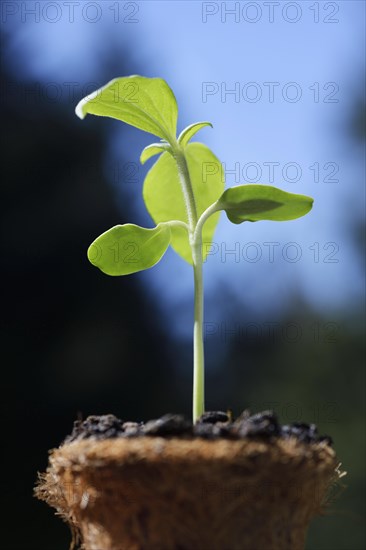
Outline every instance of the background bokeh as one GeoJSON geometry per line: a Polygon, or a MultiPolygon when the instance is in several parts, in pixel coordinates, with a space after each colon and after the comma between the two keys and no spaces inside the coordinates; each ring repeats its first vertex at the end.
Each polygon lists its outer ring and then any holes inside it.
{"type": "Polygon", "coordinates": [[[365,547],[364,514],[364,198],[365,93],[364,34],[365,4],[359,1],[315,2],[289,2],[105,1],[91,2],[1,2],[2,211],[3,338],[2,363],[4,438],[3,496],[10,514],[2,540],[4,550],[63,550],[69,547],[69,531],[46,505],[31,496],[37,473],[47,467],[47,450],[60,444],[77,417],[111,412],[126,420],[148,420],[170,411],[191,414],[191,369],[192,271],[170,250],[159,265],[143,274],[119,279],[105,277],[86,261],[86,248],[99,233],[118,223],[132,222],[151,227],[141,196],[144,175],[151,165],[140,167],[139,152],[155,138],[110,119],[87,117],[82,123],[73,111],[78,100],[114,77],[132,74],[164,77],[175,92],[180,109],[179,130],[195,121],[210,120],[215,129],[203,129],[199,136],[225,164],[227,184],[270,183],[287,190],[311,195],[316,199],[312,213],[297,222],[232,225],[222,215],[212,251],[205,265],[206,303],[207,409],[233,409],[235,414],[248,407],[254,412],[273,407],[283,423],[298,420],[317,423],[321,432],[330,434],[347,475],[344,491],[311,528],[306,550],[358,550],[365,547]]]}

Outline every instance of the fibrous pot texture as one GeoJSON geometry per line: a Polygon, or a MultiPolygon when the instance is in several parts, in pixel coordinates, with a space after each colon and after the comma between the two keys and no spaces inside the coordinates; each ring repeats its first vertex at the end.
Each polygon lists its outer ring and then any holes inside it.
{"type": "Polygon", "coordinates": [[[99,440],[89,439],[67,443],[51,452],[48,470],[42,476],[36,491],[37,496],[53,507],[72,526],[75,547],[80,544],[84,550],[300,550],[304,548],[307,528],[311,519],[322,512],[327,491],[336,477],[336,454],[327,442],[305,443],[293,437],[267,440],[192,439],[153,437],[144,436],[135,438],[119,438],[99,440]]]}

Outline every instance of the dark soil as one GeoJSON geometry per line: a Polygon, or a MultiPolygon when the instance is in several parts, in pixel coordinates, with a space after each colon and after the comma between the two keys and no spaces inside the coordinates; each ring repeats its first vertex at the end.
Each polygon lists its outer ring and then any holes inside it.
{"type": "Polygon", "coordinates": [[[195,424],[182,415],[174,414],[167,414],[158,419],[145,422],[128,422],[120,420],[113,415],[89,416],[83,421],[75,421],[72,433],[65,439],[64,443],[89,439],[100,440],[119,437],[127,438],[144,436],[149,437],[176,437],[188,439],[194,438],[215,439],[223,438],[235,440],[247,438],[256,439],[287,438],[294,437],[305,443],[318,443],[323,442],[332,446],[332,439],[328,436],[319,436],[316,425],[299,422],[281,426],[274,412],[266,411],[252,415],[246,410],[237,419],[232,419],[229,414],[219,411],[207,412],[202,415],[195,424]]]}

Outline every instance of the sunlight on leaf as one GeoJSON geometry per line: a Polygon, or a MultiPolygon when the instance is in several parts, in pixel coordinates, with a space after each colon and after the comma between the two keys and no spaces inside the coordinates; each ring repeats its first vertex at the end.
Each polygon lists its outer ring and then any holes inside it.
{"type": "Polygon", "coordinates": [[[311,210],[313,203],[313,198],[303,195],[290,193],[271,186],[263,185],[248,185],[235,186],[226,190],[218,201],[218,205],[220,209],[225,211],[229,220],[235,224],[239,224],[245,221],[249,221],[253,222],[262,220],[283,221],[293,220],[303,216],[311,210]]]}
{"type": "MultiPolygon", "coordinates": [[[[146,206],[155,223],[166,222],[173,219],[188,222],[187,215],[176,163],[173,157],[165,151],[146,175],[143,190],[143,195],[146,206]]],[[[213,203],[221,196],[224,188],[223,168],[220,162],[208,147],[200,143],[191,143],[186,146],[185,152],[195,200],[198,217],[213,203]]],[[[172,238],[171,243],[175,251],[188,262],[192,264],[192,254],[187,233],[184,228],[171,227],[172,238]]],[[[219,218],[219,212],[209,218],[203,228],[203,255],[206,256],[219,218]]]]}
{"type": "Polygon", "coordinates": [[[149,78],[138,76],[132,76],[114,79],[79,102],[76,108],[76,114],[82,119],[88,114],[115,118],[168,141],[175,141],[178,111],[176,100],[172,91],[166,82],[159,78],[149,78]]]}
{"type": "Polygon", "coordinates": [[[185,147],[195,134],[201,129],[207,126],[213,127],[211,123],[209,122],[199,122],[190,125],[183,130],[180,134],[178,138],[178,143],[183,147],[185,147]]]}
{"type": "Polygon", "coordinates": [[[157,264],[166,251],[170,243],[171,234],[169,225],[162,223],[151,229],[143,228],[133,224],[118,225],[113,227],[99,236],[90,246],[88,250],[88,258],[90,262],[104,273],[113,276],[126,275],[147,269],[157,264]]]}
{"type": "Polygon", "coordinates": [[[143,164],[152,157],[156,155],[160,154],[168,149],[171,146],[167,143],[154,143],[144,148],[140,156],[140,160],[141,164],[143,164]]]}

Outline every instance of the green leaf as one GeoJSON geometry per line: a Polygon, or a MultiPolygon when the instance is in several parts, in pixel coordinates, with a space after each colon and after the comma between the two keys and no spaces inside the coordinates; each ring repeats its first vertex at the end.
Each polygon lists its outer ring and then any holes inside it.
{"type": "Polygon", "coordinates": [[[140,160],[141,164],[143,164],[149,159],[154,156],[158,154],[160,154],[170,148],[170,145],[167,143],[154,143],[144,148],[140,156],[140,160]]]}
{"type": "MultiPolygon", "coordinates": [[[[143,190],[143,195],[146,206],[155,223],[167,222],[173,219],[188,223],[187,215],[176,163],[171,153],[164,152],[146,175],[143,190]]],[[[185,149],[185,154],[195,199],[197,213],[198,217],[213,203],[221,196],[224,186],[223,168],[220,162],[208,147],[200,143],[189,143],[185,149]]],[[[188,262],[192,264],[192,256],[187,231],[181,227],[171,227],[172,238],[171,243],[175,251],[188,262]]],[[[219,213],[215,213],[208,219],[203,228],[203,257],[207,255],[219,217],[219,213]]]]}
{"type": "Polygon", "coordinates": [[[126,275],[147,269],[157,264],[166,251],[170,243],[171,237],[169,225],[163,223],[152,229],[146,229],[133,224],[118,225],[113,227],[99,236],[90,246],[87,253],[90,262],[106,274],[114,276],[126,275]]]}
{"type": "Polygon", "coordinates": [[[178,138],[178,143],[184,148],[193,136],[202,128],[208,126],[213,127],[211,123],[209,122],[199,122],[190,125],[183,130],[180,134],[178,138]]]}
{"type": "Polygon", "coordinates": [[[247,221],[253,222],[262,220],[283,221],[296,219],[305,215],[311,210],[313,203],[313,198],[304,195],[289,193],[274,187],[265,185],[241,185],[226,190],[218,201],[218,206],[221,210],[225,210],[230,221],[237,224],[247,221]]]}
{"type": "Polygon", "coordinates": [[[76,114],[82,119],[88,114],[115,118],[168,141],[175,141],[178,111],[176,100],[172,91],[166,82],[159,78],[149,78],[138,76],[132,76],[114,79],[79,102],[76,108],[76,114]]]}

